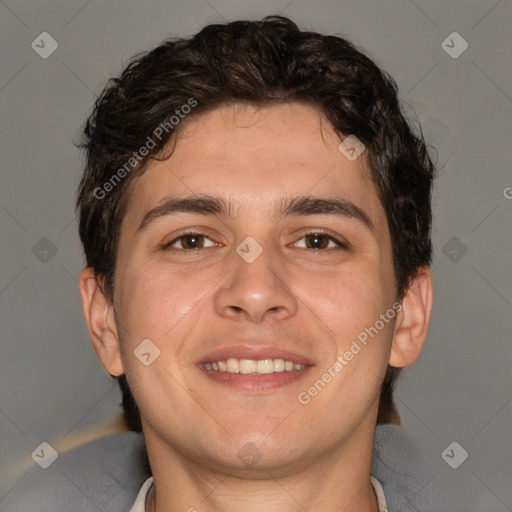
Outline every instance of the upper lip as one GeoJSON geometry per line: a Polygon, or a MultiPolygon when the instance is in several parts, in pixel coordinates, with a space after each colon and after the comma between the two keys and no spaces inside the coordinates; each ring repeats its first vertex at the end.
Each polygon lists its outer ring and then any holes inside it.
{"type": "Polygon", "coordinates": [[[297,364],[301,364],[308,365],[313,364],[309,358],[291,351],[280,348],[272,345],[259,343],[250,345],[246,344],[233,345],[220,347],[207,354],[195,363],[198,364],[226,360],[230,358],[257,360],[281,358],[286,361],[292,361],[297,364]]]}

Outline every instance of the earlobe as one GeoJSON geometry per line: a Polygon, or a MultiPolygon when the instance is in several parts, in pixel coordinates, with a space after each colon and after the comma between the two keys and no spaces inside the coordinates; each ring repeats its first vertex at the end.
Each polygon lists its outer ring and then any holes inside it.
{"type": "Polygon", "coordinates": [[[86,267],[81,273],[79,279],[79,288],[81,296],[83,313],[89,332],[92,343],[99,358],[106,371],[113,376],[120,376],[124,371],[120,355],[119,340],[117,330],[113,316],[113,308],[103,293],[98,283],[96,275],[94,271],[91,267],[86,267]]]}
{"type": "Polygon", "coordinates": [[[433,302],[433,287],[431,270],[429,266],[420,268],[408,289],[402,302],[402,308],[397,317],[389,362],[392,367],[402,368],[412,365],[418,358],[423,348],[428,332],[433,302]]]}

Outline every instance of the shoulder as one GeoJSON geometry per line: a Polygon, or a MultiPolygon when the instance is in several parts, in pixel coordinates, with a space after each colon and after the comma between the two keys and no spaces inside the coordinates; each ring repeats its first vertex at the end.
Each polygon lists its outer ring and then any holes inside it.
{"type": "Polygon", "coordinates": [[[45,470],[34,464],[27,474],[21,476],[19,483],[6,495],[1,504],[3,512],[46,512],[67,512],[71,510],[83,512],[95,511],[112,512],[122,510],[129,510],[133,504],[142,485],[150,474],[143,436],[134,432],[121,432],[100,438],[63,453],[59,453],[57,460],[45,470]]]}
{"type": "Polygon", "coordinates": [[[371,472],[379,481],[382,485],[389,510],[407,510],[411,512],[450,512],[455,510],[454,497],[447,495],[446,491],[439,484],[439,468],[433,468],[426,458],[424,453],[418,443],[412,439],[405,429],[400,426],[389,424],[376,426],[371,472]]]}

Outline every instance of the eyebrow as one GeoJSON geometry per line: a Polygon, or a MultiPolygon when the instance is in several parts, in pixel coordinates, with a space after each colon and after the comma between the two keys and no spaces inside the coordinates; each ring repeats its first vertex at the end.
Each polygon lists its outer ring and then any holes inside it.
{"type": "MultiPolygon", "coordinates": [[[[375,235],[376,231],[375,226],[366,212],[349,200],[338,197],[297,196],[292,198],[281,198],[276,209],[275,218],[279,219],[289,216],[332,215],[357,220],[375,235]]],[[[156,220],[181,213],[185,213],[230,218],[235,218],[239,211],[234,209],[232,202],[224,198],[205,194],[183,197],[169,197],[162,204],[158,205],[146,212],[136,231],[138,233],[144,230],[156,220]]]]}

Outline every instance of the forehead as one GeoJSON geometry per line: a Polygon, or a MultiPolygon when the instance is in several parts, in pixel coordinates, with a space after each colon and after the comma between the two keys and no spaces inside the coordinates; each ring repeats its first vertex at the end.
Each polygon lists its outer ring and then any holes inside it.
{"type": "Polygon", "coordinates": [[[278,205],[280,199],[301,196],[338,196],[364,209],[377,225],[384,219],[384,212],[363,155],[351,161],[338,147],[346,135],[339,135],[323,115],[311,105],[296,103],[284,103],[264,107],[244,104],[230,104],[200,114],[196,114],[185,120],[176,138],[170,142],[171,156],[165,161],[150,161],[143,174],[132,181],[125,221],[131,225],[140,221],[148,210],[165,201],[170,196],[187,196],[205,194],[226,198],[237,214],[261,212],[271,216],[276,212],[269,210],[270,205],[278,205]]]}

